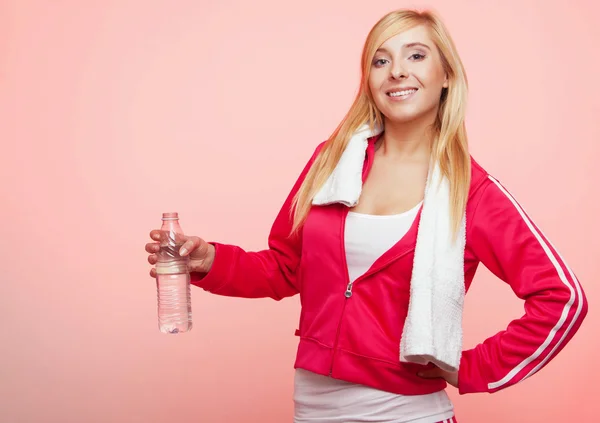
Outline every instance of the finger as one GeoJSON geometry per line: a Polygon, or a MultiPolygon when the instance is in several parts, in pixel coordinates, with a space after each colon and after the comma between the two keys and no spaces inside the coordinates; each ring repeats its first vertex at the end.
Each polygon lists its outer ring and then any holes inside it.
{"type": "Polygon", "coordinates": [[[156,269],[154,268],[153,267],[150,271],[150,276],[154,278],[156,278],[157,272],[156,274],[156,269]]]}
{"type": "Polygon", "coordinates": [[[156,229],[150,232],[150,238],[155,240],[158,241],[160,240],[161,236],[161,231],[156,229]]]}
{"type": "Polygon", "coordinates": [[[148,256],[148,262],[153,265],[157,263],[158,260],[157,255],[153,254],[152,254],[148,256]]]}
{"type": "Polygon", "coordinates": [[[147,243],[145,246],[145,251],[149,253],[155,253],[159,252],[160,248],[160,247],[159,243],[147,243]]]}
{"type": "Polygon", "coordinates": [[[201,242],[200,238],[193,236],[187,239],[180,249],[179,253],[181,256],[185,256],[197,249],[201,244],[201,242]]]}

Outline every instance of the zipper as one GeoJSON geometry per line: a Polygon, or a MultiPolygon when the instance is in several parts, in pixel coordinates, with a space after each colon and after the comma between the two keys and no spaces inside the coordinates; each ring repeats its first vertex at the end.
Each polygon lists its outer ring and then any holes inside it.
{"type": "Polygon", "coordinates": [[[350,280],[346,258],[345,249],[345,232],[346,220],[349,209],[345,208],[342,212],[341,232],[340,237],[341,241],[340,244],[342,256],[342,264],[344,271],[344,276],[347,283],[347,287],[345,293],[345,298],[342,310],[337,327],[336,336],[334,341],[333,352],[330,367],[329,375],[331,378],[335,359],[336,352],[338,344],[341,326],[346,306],[348,300],[352,294],[352,283],[350,280]]]}
{"type": "MultiPolygon", "coordinates": [[[[353,283],[349,279],[349,274],[347,268],[345,245],[345,223],[347,216],[348,209],[347,208],[343,214],[342,234],[341,232],[342,244],[342,255],[346,278],[348,282],[345,293],[344,294],[346,298],[350,298],[352,295],[352,290],[354,283],[362,277],[358,277],[353,283]]],[[[361,176],[363,185],[372,165],[372,159],[371,157],[374,152],[374,144],[367,145],[366,156],[366,162],[361,176]]]]}
{"type": "Polygon", "coordinates": [[[353,282],[349,282],[346,289],[345,294],[344,294],[346,298],[350,298],[352,296],[352,292],[353,282]]]}
{"type": "MultiPolygon", "coordinates": [[[[349,209],[347,207],[343,209],[342,215],[341,232],[340,236],[341,242],[340,241],[342,263],[344,270],[344,275],[347,282],[346,289],[344,293],[345,299],[338,323],[331,362],[329,374],[331,378],[335,359],[335,357],[340,335],[342,321],[347,303],[353,293],[352,290],[355,283],[360,279],[373,272],[367,272],[359,277],[353,282],[351,283],[346,259],[345,238],[345,232],[346,220],[349,209]]],[[[366,162],[362,174],[362,182],[364,183],[372,165],[372,156],[374,153],[374,144],[372,144],[367,146],[366,157],[366,162]]]]}
{"type": "Polygon", "coordinates": [[[345,299],[347,300],[345,300],[338,324],[335,341],[334,344],[332,357],[330,367],[329,375],[331,378],[335,359],[335,357],[340,333],[341,325],[348,298],[345,299]]]}
{"type": "Polygon", "coordinates": [[[343,212],[341,228],[341,240],[342,262],[344,269],[344,275],[347,282],[346,288],[344,292],[345,299],[338,323],[334,345],[329,374],[331,378],[335,360],[336,352],[339,341],[342,321],[347,303],[353,294],[353,288],[356,283],[378,271],[395,261],[410,253],[414,249],[409,249],[392,257],[380,265],[375,268],[372,268],[357,278],[352,282],[350,280],[346,258],[345,249],[345,225],[348,209],[343,212]]]}

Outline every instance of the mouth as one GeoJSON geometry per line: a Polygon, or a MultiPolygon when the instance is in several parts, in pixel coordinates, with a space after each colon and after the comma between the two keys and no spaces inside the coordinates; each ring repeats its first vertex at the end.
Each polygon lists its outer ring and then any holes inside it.
{"type": "Polygon", "coordinates": [[[407,89],[402,89],[390,91],[386,92],[386,95],[391,98],[395,100],[405,100],[413,96],[418,90],[417,88],[405,88],[407,89]]]}

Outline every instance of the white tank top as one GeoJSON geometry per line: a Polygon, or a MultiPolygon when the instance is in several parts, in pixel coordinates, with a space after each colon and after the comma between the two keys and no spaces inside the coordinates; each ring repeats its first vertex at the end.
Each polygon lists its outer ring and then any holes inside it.
{"type": "MultiPolygon", "coordinates": [[[[435,423],[454,417],[453,404],[444,390],[430,394],[404,396],[316,374],[303,369],[296,369],[294,381],[294,398],[295,410],[294,423],[343,423],[352,422],[435,423]]],[[[400,214],[383,216],[362,214],[350,211],[347,216],[345,228],[345,247],[350,280],[353,281],[368,270],[379,257],[401,239],[410,228],[419,210],[421,202],[409,211],[400,214]]]]}

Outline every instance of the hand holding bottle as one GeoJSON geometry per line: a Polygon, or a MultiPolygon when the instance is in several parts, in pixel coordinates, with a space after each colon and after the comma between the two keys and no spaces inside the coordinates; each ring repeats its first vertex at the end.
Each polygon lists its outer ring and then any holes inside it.
{"type": "Polygon", "coordinates": [[[150,254],[148,258],[149,263],[154,265],[149,274],[156,280],[158,308],[158,325],[161,332],[171,334],[189,332],[193,328],[192,318],[191,295],[191,272],[208,272],[214,259],[215,253],[214,247],[198,237],[185,235],[179,222],[179,215],[175,212],[162,213],[162,228],[150,231],[150,236],[155,242],[147,243],[145,249],[150,254]]]}
{"type": "MultiPolygon", "coordinates": [[[[189,256],[188,268],[190,272],[196,272],[207,273],[210,269],[214,260],[215,254],[215,249],[213,245],[196,236],[182,236],[182,240],[183,244],[178,252],[182,256],[189,256]]],[[[161,230],[151,230],[150,237],[156,242],[147,243],[145,248],[146,252],[151,253],[148,257],[148,262],[153,265],[157,264],[158,258],[157,253],[159,252],[161,243],[161,237],[165,237],[161,230]]],[[[155,278],[157,274],[154,266],[149,273],[151,277],[155,278]]]]}

